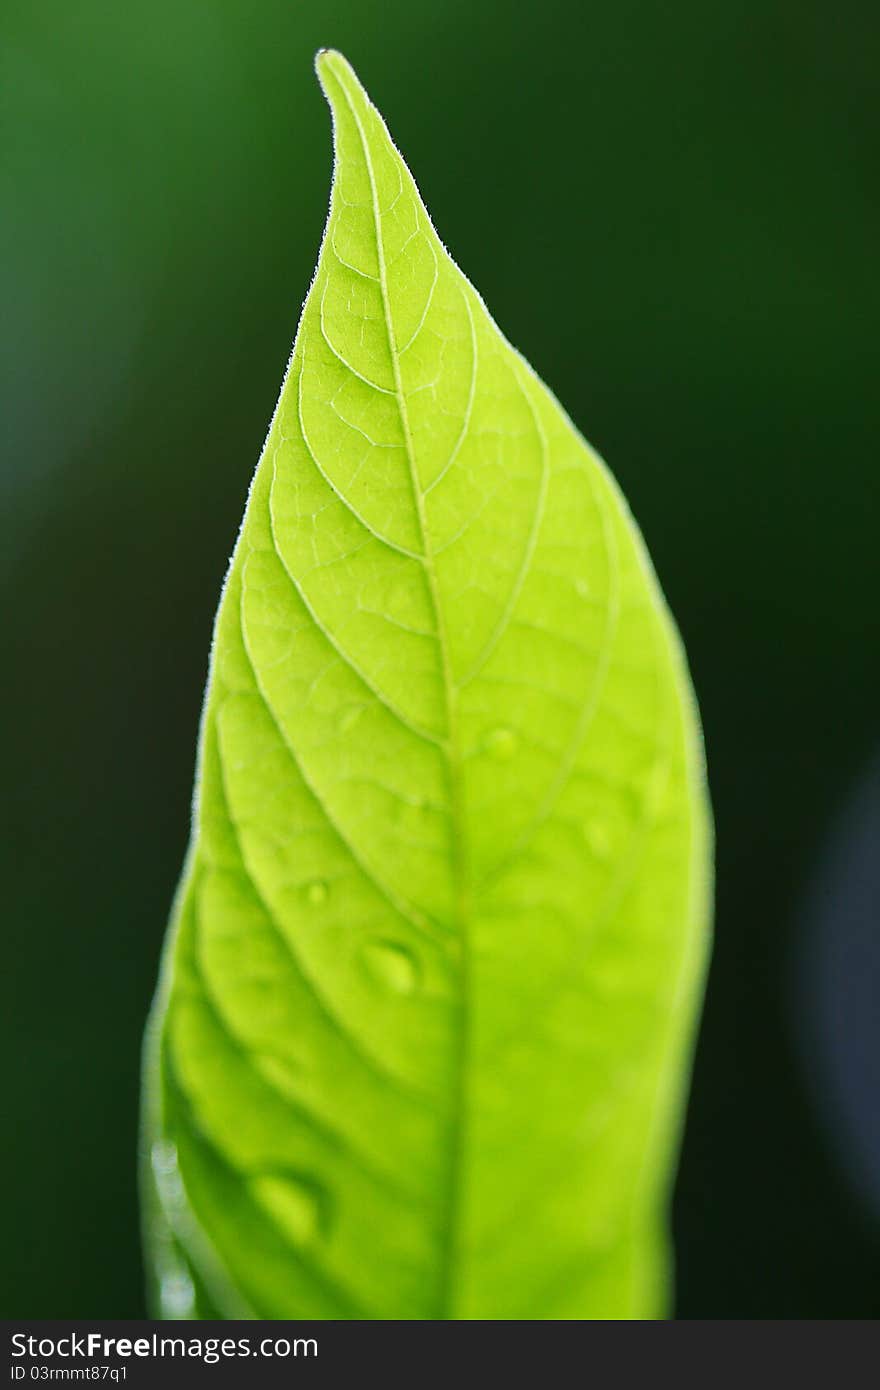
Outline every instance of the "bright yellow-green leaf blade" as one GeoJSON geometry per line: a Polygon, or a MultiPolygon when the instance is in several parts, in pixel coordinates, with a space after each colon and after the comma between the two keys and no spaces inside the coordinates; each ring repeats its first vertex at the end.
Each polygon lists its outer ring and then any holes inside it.
{"type": "Polygon", "coordinates": [[[698,719],[679,644],[634,523],[606,470],[526,363],[507,343],[437,237],[406,167],[345,59],[324,51],[317,68],[333,113],[336,159],[329,219],[319,261],[220,605],[201,735],[194,828],[147,1045],[146,1227],[162,1312],[310,1318],[549,1319],[660,1316],[668,1299],[666,1209],[707,936],[710,838],[698,719]]]}

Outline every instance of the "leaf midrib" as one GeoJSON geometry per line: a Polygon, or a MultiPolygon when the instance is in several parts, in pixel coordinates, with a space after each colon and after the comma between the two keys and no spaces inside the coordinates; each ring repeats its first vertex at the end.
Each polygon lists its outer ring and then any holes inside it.
{"type": "Polygon", "coordinates": [[[461,757],[457,713],[458,690],[452,674],[447,637],[424,502],[416,468],[398,347],[389,302],[380,209],[373,165],[363,124],[343,80],[336,78],[358,132],[370,186],[376,242],[379,281],[394,384],[422,550],[420,560],[425,572],[435,619],[446,712],[447,738],[443,746],[449,780],[454,922],[458,934],[460,954],[460,1014],[454,1063],[451,1150],[443,1238],[437,1320],[452,1320],[453,1293],[465,1142],[465,1092],[469,1053],[470,1012],[469,1007],[470,959],[467,927],[470,909],[469,892],[464,854],[461,789],[461,757]]]}

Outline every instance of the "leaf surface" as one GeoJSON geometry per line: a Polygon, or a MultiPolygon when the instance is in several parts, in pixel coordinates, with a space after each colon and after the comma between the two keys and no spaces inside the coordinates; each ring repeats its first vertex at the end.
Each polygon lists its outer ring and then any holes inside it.
{"type": "Polygon", "coordinates": [[[523,359],[509,345],[438,239],[407,168],[345,59],[325,51],[316,65],[333,113],[336,159],[328,225],[275,416],[259,463],[218,613],[200,744],[193,832],[146,1047],[146,1231],[163,1314],[377,1319],[650,1317],[662,1313],[667,1292],[666,1207],[707,931],[709,828],[698,722],[681,649],[636,528],[609,474],[523,359]]]}

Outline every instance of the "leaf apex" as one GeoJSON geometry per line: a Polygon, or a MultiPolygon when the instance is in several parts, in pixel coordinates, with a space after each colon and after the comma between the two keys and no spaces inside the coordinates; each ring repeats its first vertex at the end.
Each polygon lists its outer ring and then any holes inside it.
{"type": "Polygon", "coordinates": [[[343,87],[352,86],[359,90],[361,85],[351,65],[341,52],[332,48],[321,48],[316,53],[314,62],[316,74],[325,94],[332,105],[332,98],[328,89],[328,77],[334,78],[343,87]]]}

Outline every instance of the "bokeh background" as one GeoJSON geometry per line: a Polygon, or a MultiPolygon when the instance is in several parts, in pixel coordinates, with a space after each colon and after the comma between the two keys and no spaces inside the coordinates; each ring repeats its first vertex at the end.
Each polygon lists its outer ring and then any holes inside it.
{"type": "Polygon", "coordinates": [[[2,1058],[4,1254],[0,1311],[9,1316],[134,1317],[143,1312],[134,1166],[140,1037],[187,830],[196,731],[216,597],[320,242],[330,175],[329,120],[310,67],[317,46],[342,47],[386,115],[446,241],[497,317],[610,462],[641,523],[688,648],[705,724],[718,836],[717,935],[675,1206],[679,1317],[861,1317],[880,1313],[880,1087],[878,589],[878,53],[880,9],[857,0],[640,0],[382,0],[3,0],[0,116],[3,458],[0,479],[2,623],[2,1058]]]}

